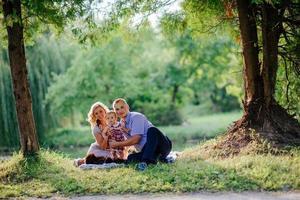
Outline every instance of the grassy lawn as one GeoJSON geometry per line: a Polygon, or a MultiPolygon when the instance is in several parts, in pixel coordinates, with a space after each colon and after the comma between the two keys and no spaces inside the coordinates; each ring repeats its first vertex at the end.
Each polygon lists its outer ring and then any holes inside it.
{"type": "Polygon", "coordinates": [[[186,148],[186,147],[190,147],[196,144],[198,144],[204,140],[210,139],[224,133],[231,123],[239,119],[243,114],[239,112],[235,112],[231,113],[222,113],[205,116],[201,116],[199,117],[191,115],[190,116],[183,125],[177,126],[158,127],[169,136],[174,144],[174,150],[182,150],[186,148]]]}
{"type": "Polygon", "coordinates": [[[93,142],[89,127],[84,127],[73,129],[60,129],[48,135],[47,146],[54,150],[42,149],[38,159],[30,158],[24,158],[16,152],[10,159],[0,161],[0,198],[17,197],[49,197],[54,195],[73,196],[92,194],[152,193],[173,192],[216,191],[232,191],[259,190],[276,191],[296,190],[300,190],[300,149],[293,149],[285,153],[274,156],[268,153],[262,154],[249,153],[223,159],[210,158],[207,153],[207,147],[215,143],[217,139],[206,140],[222,134],[231,123],[240,117],[241,113],[237,112],[190,118],[181,126],[160,127],[174,142],[175,149],[183,152],[174,164],[159,164],[155,166],[151,166],[144,172],[135,171],[135,166],[131,165],[120,168],[96,170],[82,170],[73,166],[72,161],[74,157],[84,156],[90,143],[93,142]]]}
{"type": "Polygon", "coordinates": [[[242,113],[225,113],[199,117],[191,117],[181,126],[160,127],[174,142],[175,149],[183,152],[174,164],[159,164],[155,166],[151,166],[144,172],[136,172],[134,164],[122,168],[95,170],[82,170],[73,166],[72,161],[74,157],[84,156],[90,143],[93,142],[89,127],[84,127],[73,129],[59,129],[48,136],[47,145],[55,150],[42,150],[38,159],[29,158],[25,159],[18,153],[9,159],[0,161],[0,198],[17,197],[49,197],[54,195],[73,196],[91,194],[112,194],[135,193],[186,192],[201,191],[234,191],[257,190],[300,190],[300,149],[293,149],[289,152],[276,156],[269,154],[242,154],[224,159],[210,158],[206,152],[208,144],[214,144],[216,139],[205,141],[223,133],[232,122],[240,117],[242,113]]]}
{"type": "Polygon", "coordinates": [[[275,156],[267,154],[261,155],[242,155],[231,158],[223,159],[204,159],[201,155],[203,145],[198,145],[183,152],[183,153],[174,164],[159,164],[155,166],[151,166],[144,172],[135,171],[133,164],[122,168],[109,169],[103,170],[82,170],[72,166],[72,160],[61,154],[45,150],[41,151],[40,158],[36,160],[30,159],[24,159],[20,154],[16,154],[9,160],[0,162],[0,198],[15,197],[26,197],[30,196],[39,197],[49,197],[55,195],[71,196],[89,194],[114,194],[131,193],[184,192],[201,191],[199,190],[212,191],[233,191],[256,190],[291,190],[300,189],[300,150],[294,150],[288,154],[275,156]]]}

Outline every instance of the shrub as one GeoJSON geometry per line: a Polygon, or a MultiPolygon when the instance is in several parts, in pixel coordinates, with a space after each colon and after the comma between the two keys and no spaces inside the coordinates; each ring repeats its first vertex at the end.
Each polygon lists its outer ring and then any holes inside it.
{"type": "Polygon", "coordinates": [[[166,103],[166,101],[162,100],[156,101],[149,99],[145,101],[145,98],[141,99],[137,98],[130,104],[131,106],[131,110],[135,111],[140,112],[146,115],[149,120],[155,125],[157,126],[166,125],[179,125],[183,122],[183,118],[182,115],[179,110],[178,106],[174,106],[176,105],[170,103],[170,104],[166,103]]]}

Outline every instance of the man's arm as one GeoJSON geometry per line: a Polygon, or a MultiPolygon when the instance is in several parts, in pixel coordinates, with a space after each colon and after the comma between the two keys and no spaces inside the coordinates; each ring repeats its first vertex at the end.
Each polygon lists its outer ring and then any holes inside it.
{"type": "Polygon", "coordinates": [[[128,139],[124,140],[125,141],[118,142],[114,141],[110,142],[110,147],[113,148],[120,147],[131,146],[137,144],[138,144],[142,137],[142,135],[134,135],[128,139]]]}

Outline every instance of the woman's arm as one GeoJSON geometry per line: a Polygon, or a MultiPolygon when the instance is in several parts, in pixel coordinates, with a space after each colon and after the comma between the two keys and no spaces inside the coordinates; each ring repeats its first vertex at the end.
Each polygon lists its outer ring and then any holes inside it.
{"type": "Polygon", "coordinates": [[[99,145],[102,150],[103,148],[103,150],[108,148],[108,137],[106,136],[101,135],[103,134],[98,133],[96,134],[95,135],[95,139],[98,144],[99,145]]]}
{"type": "Polygon", "coordinates": [[[103,150],[108,148],[108,137],[107,132],[108,130],[106,126],[104,129],[103,129],[97,126],[96,125],[93,129],[93,135],[95,140],[100,147],[102,150],[103,148],[103,150]]]}

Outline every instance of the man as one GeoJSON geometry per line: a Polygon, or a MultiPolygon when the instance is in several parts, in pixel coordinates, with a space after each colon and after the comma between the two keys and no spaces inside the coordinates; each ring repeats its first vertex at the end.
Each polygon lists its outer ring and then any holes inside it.
{"type": "Polygon", "coordinates": [[[129,112],[129,106],[125,99],[119,98],[113,101],[113,108],[117,114],[125,124],[125,126],[129,131],[129,138],[124,141],[118,142],[115,141],[110,143],[110,147],[114,148],[117,147],[122,147],[134,145],[139,152],[138,153],[134,153],[128,156],[127,162],[138,162],[137,169],[142,171],[146,169],[148,164],[156,164],[158,159],[163,162],[169,162],[166,158],[170,152],[172,148],[172,144],[168,137],[163,134],[159,129],[152,125],[152,124],[143,114],[136,112],[129,112]]]}

